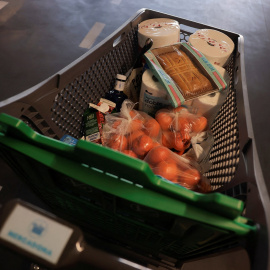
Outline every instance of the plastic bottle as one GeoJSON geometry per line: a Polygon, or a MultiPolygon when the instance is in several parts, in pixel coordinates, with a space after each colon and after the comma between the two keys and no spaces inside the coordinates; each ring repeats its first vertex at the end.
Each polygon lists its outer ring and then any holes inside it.
{"type": "Polygon", "coordinates": [[[125,86],[126,80],[126,76],[119,74],[117,74],[114,89],[110,90],[109,92],[105,94],[105,98],[115,103],[116,105],[116,111],[119,112],[121,108],[123,101],[128,98],[124,92],[123,91],[125,86]]]}
{"type": "Polygon", "coordinates": [[[150,115],[154,117],[156,112],[157,111],[162,108],[169,105],[168,96],[167,92],[165,89],[153,74],[151,70],[147,69],[148,70],[145,70],[142,77],[142,81],[140,93],[139,104],[139,110],[143,111],[150,115]]]}

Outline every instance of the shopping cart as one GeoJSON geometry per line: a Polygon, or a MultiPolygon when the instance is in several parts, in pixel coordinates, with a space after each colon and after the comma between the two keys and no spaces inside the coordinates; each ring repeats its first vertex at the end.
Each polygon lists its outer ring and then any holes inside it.
{"type": "MultiPolygon", "coordinates": [[[[244,68],[243,39],[241,35],[148,9],[141,9],[121,27],[102,42],[61,71],[34,87],[6,101],[0,102],[0,138],[1,156],[22,179],[51,209],[53,213],[80,227],[84,232],[86,239],[95,239],[134,255],[141,257],[145,263],[149,261],[179,268],[183,262],[227,250],[239,246],[244,247],[249,253],[253,269],[268,269],[268,239],[269,199],[263,192],[265,185],[261,172],[252,130],[244,68]],[[58,141],[65,133],[80,139],[82,115],[89,102],[96,103],[114,83],[115,75],[128,73],[136,58],[138,50],[137,35],[137,25],[144,20],[158,17],[176,19],[181,25],[181,42],[187,41],[191,33],[198,29],[207,28],[216,29],[223,32],[231,38],[235,44],[235,49],[226,69],[230,76],[229,94],[211,128],[215,142],[210,155],[211,169],[205,174],[211,182],[212,192],[208,194],[200,194],[186,189],[155,176],[148,165],[142,161],[132,159],[110,149],[80,140],[75,147],[58,141]]],[[[140,77],[133,80],[135,86],[140,87],[140,77]]]]}

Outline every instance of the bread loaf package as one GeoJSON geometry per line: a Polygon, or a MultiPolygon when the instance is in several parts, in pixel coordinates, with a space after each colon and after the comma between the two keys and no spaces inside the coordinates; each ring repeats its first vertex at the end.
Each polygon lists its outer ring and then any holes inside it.
{"type": "Polygon", "coordinates": [[[177,107],[184,103],[197,97],[223,90],[227,88],[227,83],[212,64],[197,50],[187,43],[176,43],[176,44],[164,47],[157,48],[150,50],[144,55],[148,66],[164,87],[168,93],[171,105],[177,107]]]}

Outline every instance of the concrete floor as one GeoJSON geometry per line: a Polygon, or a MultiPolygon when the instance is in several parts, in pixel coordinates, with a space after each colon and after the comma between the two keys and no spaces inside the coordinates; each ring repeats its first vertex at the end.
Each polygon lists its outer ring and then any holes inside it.
{"type": "MultiPolygon", "coordinates": [[[[243,35],[245,40],[244,48],[246,77],[254,135],[264,178],[267,184],[269,193],[270,175],[270,146],[269,142],[270,126],[269,116],[270,112],[270,96],[269,92],[270,78],[269,74],[270,54],[270,0],[226,0],[222,1],[214,0],[201,1],[197,0],[184,1],[180,0],[170,0],[164,1],[158,0],[148,1],[138,0],[134,1],[120,0],[80,0],[76,1],[64,0],[45,1],[39,0],[0,0],[0,102],[31,87],[54,74],[75,60],[101,41],[119,27],[137,11],[142,8],[148,8],[216,27],[243,35]],[[91,37],[87,48],[82,47],[82,42],[90,31],[91,37]]],[[[218,258],[184,265],[183,269],[227,269],[234,270],[249,269],[245,254],[239,264],[239,253],[228,255],[224,255],[218,258]]],[[[20,183],[6,165],[2,163],[1,168],[0,185],[2,189],[0,193],[1,203],[10,198],[18,196],[36,200],[33,195],[24,187],[20,183]]]]}

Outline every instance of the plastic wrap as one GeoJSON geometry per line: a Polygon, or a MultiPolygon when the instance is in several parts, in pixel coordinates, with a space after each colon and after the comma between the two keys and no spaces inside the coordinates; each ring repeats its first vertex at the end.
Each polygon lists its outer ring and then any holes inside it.
{"type": "Polygon", "coordinates": [[[155,174],[172,182],[180,185],[188,189],[200,192],[208,192],[211,190],[209,181],[201,174],[195,161],[178,155],[170,150],[164,146],[156,146],[148,152],[144,160],[149,164],[155,174]]]}
{"type": "Polygon", "coordinates": [[[221,91],[227,88],[227,84],[221,75],[217,71],[215,67],[208,61],[206,57],[195,48],[186,43],[178,43],[176,44],[159,48],[151,49],[147,52],[144,55],[147,64],[155,76],[164,87],[168,93],[170,104],[175,108],[195,98],[220,91],[221,91]]]}
{"type": "Polygon", "coordinates": [[[200,136],[196,136],[200,133],[208,129],[208,123],[206,118],[202,116],[191,113],[186,107],[182,106],[173,109],[165,108],[160,110],[156,113],[155,118],[160,125],[162,132],[162,144],[166,147],[174,150],[180,155],[184,154],[185,150],[188,149],[191,143],[196,144],[199,139],[200,141],[200,136]]]}
{"type": "Polygon", "coordinates": [[[134,110],[134,103],[129,100],[125,100],[119,113],[110,114],[105,116],[105,124],[103,128],[103,145],[110,148],[121,152],[134,158],[138,158],[147,162],[155,174],[177,184],[189,189],[200,192],[208,192],[210,187],[208,180],[201,175],[205,170],[206,166],[201,166],[207,158],[207,154],[199,144],[207,138],[207,121],[205,119],[191,113],[184,107],[161,109],[156,114],[156,119],[141,111],[134,110]],[[188,151],[184,151],[192,145],[188,151]]]}
{"type": "Polygon", "coordinates": [[[125,100],[122,106],[120,113],[111,114],[106,116],[105,120],[106,122],[103,129],[103,133],[104,141],[103,145],[122,152],[131,156],[143,159],[148,152],[155,146],[160,145],[161,141],[161,130],[160,126],[156,120],[152,117],[145,113],[140,111],[134,110],[134,103],[129,100],[125,100]]]}

